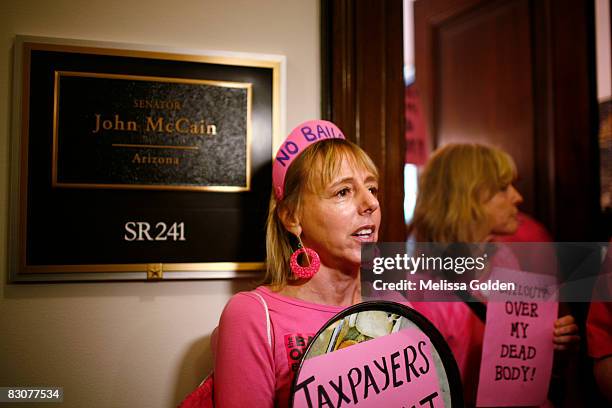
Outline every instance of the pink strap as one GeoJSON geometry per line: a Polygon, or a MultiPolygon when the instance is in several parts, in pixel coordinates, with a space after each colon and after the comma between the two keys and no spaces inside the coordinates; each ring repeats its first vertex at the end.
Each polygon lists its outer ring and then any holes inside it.
{"type": "Polygon", "coordinates": [[[268,307],[266,302],[264,298],[259,294],[254,292],[255,295],[259,298],[262,303],[265,310],[266,318],[266,324],[267,336],[268,344],[272,352],[271,329],[271,325],[268,307]]]}

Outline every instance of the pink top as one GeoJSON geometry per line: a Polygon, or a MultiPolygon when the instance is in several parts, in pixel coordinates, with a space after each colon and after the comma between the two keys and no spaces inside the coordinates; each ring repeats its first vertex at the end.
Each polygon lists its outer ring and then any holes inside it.
{"type": "MultiPolygon", "coordinates": [[[[316,304],[281,295],[263,285],[250,292],[240,292],[232,297],[222,313],[219,325],[212,338],[212,347],[215,360],[214,369],[214,395],[216,406],[229,407],[255,406],[260,407],[284,407],[288,405],[291,384],[303,352],[309,341],[328,320],[344,309],[344,307],[316,304]],[[254,293],[261,295],[268,305],[271,323],[272,349],[268,346],[265,310],[259,298],[254,293]]],[[[464,302],[420,302],[404,303],[421,313],[433,323],[446,340],[458,364],[464,388],[464,399],[469,406],[475,404],[485,325],[464,302]]],[[[520,269],[516,259],[508,248],[502,246],[491,261],[492,266],[520,269]]]]}
{"type": "Polygon", "coordinates": [[[412,307],[430,320],[441,333],[448,344],[458,365],[463,385],[464,399],[466,406],[475,406],[481,356],[483,345],[485,323],[478,318],[464,302],[457,301],[455,302],[413,302],[412,307]]]}
{"type": "Polygon", "coordinates": [[[288,405],[291,383],[303,352],[306,348],[308,342],[328,320],[344,309],[343,307],[322,305],[308,302],[274,293],[267,287],[261,286],[250,292],[241,292],[233,296],[226,306],[221,316],[217,332],[213,336],[213,353],[215,357],[214,372],[214,396],[216,406],[223,407],[283,407],[288,405]],[[272,351],[268,345],[265,310],[260,300],[253,292],[260,294],[265,300],[268,306],[270,316],[272,337],[272,351]]]}
{"type": "MultiPolygon", "coordinates": [[[[458,364],[463,384],[464,400],[467,406],[475,406],[478,385],[480,365],[482,354],[485,325],[466,303],[459,301],[453,302],[413,302],[413,307],[434,323],[449,345],[458,364]]],[[[517,259],[509,248],[503,245],[498,245],[496,254],[490,260],[489,271],[496,267],[501,267],[516,270],[521,269],[517,259]]]]}
{"type": "MultiPolygon", "coordinates": [[[[240,292],[232,297],[223,311],[218,328],[213,335],[212,344],[214,359],[214,397],[216,406],[223,407],[284,407],[288,406],[291,384],[301,357],[309,341],[327,321],[346,308],[312,303],[274,293],[267,287],[261,286],[250,292],[240,292]],[[260,300],[255,293],[261,295],[268,305],[271,323],[272,349],[268,346],[265,310],[260,300]]],[[[483,338],[481,333],[466,332],[466,320],[470,315],[461,309],[466,306],[461,303],[428,303],[425,314],[443,334],[456,357],[463,375],[462,363],[471,349],[470,342],[483,338]]]]}
{"type": "MultiPolygon", "coordinates": [[[[588,350],[588,354],[595,359],[599,359],[612,356],[612,302],[592,302],[589,309],[586,325],[586,330],[588,350]]],[[[600,277],[595,290],[599,291],[608,296],[612,293],[612,281],[610,278],[612,275],[612,239],[609,244],[606,258],[603,263],[600,277]]]]}
{"type": "Polygon", "coordinates": [[[589,356],[598,359],[608,357],[612,355],[612,303],[608,302],[592,302],[590,306],[586,324],[586,328],[588,351],[589,356]]]}

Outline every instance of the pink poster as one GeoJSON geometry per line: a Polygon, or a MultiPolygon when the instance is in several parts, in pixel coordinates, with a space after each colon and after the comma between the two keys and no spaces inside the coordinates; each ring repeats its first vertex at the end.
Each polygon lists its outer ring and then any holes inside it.
{"type": "Polygon", "coordinates": [[[436,367],[433,360],[429,338],[417,329],[408,328],[398,332],[305,360],[300,372],[300,380],[296,385],[294,407],[338,407],[342,406],[416,408],[424,407],[431,408],[444,407],[436,367]]]}
{"type": "Polygon", "coordinates": [[[546,401],[551,374],[553,358],[553,325],[557,317],[558,303],[554,300],[555,280],[553,276],[540,275],[501,268],[494,268],[492,278],[515,283],[515,289],[489,297],[477,399],[478,407],[505,406],[538,406],[546,401]]]}

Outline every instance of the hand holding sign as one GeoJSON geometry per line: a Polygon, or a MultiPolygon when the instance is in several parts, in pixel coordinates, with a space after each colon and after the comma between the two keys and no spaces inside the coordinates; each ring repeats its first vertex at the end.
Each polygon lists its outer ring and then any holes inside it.
{"type": "Polygon", "coordinates": [[[553,341],[555,350],[562,351],[577,349],[579,345],[580,338],[579,334],[579,329],[572,315],[565,315],[555,321],[555,325],[553,341]]]}

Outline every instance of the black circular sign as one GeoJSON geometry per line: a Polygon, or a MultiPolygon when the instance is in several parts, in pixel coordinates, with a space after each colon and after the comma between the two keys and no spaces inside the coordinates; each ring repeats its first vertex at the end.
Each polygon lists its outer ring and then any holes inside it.
{"type": "Polygon", "coordinates": [[[458,368],[451,351],[443,337],[433,324],[417,311],[398,303],[385,301],[370,301],[351,306],[338,314],[324,325],[308,345],[292,384],[290,406],[296,408],[309,407],[336,407],[340,406],[416,408],[423,407],[463,407],[462,385],[458,368]]]}

